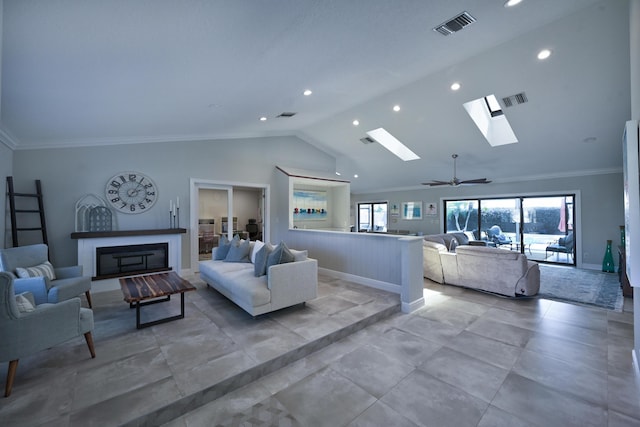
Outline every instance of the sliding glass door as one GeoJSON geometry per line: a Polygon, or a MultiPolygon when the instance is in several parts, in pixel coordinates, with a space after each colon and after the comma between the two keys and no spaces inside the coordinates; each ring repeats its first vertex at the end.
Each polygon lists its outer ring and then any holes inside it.
{"type": "Polygon", "coordinates": [[[532,197],[527,196],[506,198],[501,198],[445,201],[445,211],[446,217],[445,232],[464,231],[473,239],[485,241],[485,244],[507,250],[517,251],[526,254],[529,259],[546,262],[575,265],[574,222],[575,214],[574,210],[575,202],[575,195],[568,194],[557,196],[532,197]]]}
{"type": "Polygon", "coordinates": [[[574,212],[575,198],[572,194],[562,196],[532,197],[522,198],[523,212],[521,227],[524,248],[528,257],[534,260],[575,265],[574,222],[574,212]]]}

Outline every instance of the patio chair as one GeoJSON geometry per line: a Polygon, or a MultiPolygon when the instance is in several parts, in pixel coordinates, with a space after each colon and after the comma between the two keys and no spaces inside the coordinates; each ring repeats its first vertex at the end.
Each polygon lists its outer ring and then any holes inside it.
{"type": "Polygon", "coordinates": [[[489,241],[493,242],[498,248],[501,245],[512,245],[512,239],[504,235],[500,227],[496,225],[494,225],[486,231],[489,241]]]}
{"type": "Polygon", "coordinates": [[[558,253],[565,253],[567,258],[567,263],[570,259],[573,259],[574,239],[573,232],[569,232],[565,237],[562,237],[555,241],[550,243],[546,248],[545,253],[545,258],[549,257],[548,256],[548,252],[555,252],[558,257],[558,253]]]}

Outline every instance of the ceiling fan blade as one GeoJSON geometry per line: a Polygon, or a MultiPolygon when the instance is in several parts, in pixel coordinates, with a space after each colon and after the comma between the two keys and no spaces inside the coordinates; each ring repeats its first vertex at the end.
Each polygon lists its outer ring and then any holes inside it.
{"type": "Polygon", "coordinates": [[[422,183],[422,185],[437,186],[446,185],[450,185],[450,182],[446,181],[437,181],[435,180],[429,183],[422,183]]]}
{"type": "Polygon", "coordinates": [[[433,180],[429,183],[422,183],[422,185],[437,186],[449,185],[455,187],[460,185],[481,184],[487,184],[492,182],[486,178],[482,178],[462,181],[456,177],[456,161],[458,157],[457,153],[452,155],[454,163],[454,167],[453,172],[454,172],[452,180],[448,181],[433,180]]]}
{"type": "Polygon", "coordinates": [[[467,180],[461,181],[460,184],[487,184],[492,182],[486,178],[478,178],[480,179],[467,180]]]}

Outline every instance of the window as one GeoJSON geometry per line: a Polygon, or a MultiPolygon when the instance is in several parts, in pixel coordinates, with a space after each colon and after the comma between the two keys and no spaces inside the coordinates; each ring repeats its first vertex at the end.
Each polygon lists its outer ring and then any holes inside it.
{"type": "Polygon", "coordinates": [[[358,231],[382,232],[386,232],[388,223],[388,202],[374,202],[372,203],[358,203],[358,231]]]}

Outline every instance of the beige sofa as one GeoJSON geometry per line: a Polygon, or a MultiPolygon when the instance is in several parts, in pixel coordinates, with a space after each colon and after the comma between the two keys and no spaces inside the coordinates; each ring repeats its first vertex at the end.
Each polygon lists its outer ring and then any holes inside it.
{"type": "Polygon", "coordinates": [[[424,277],[439,283],[451,283],[457,275],[457,269],[455,255],[455,249],[459,246],[468,244],[469,240],[468,236],[461,232],[459,233],[449,233],[429,235],[425,235],[423,239],[423,263],[424,277]]]}
{"type": "Polygon", "coordinates": [[[538,264],[528,260],[524,254],[504,249],[482,246],[476,246],[461,244],[453,244],[453,251],[449,251],[445,243],[437,243],[432,236],[425,236],[423,243],[423,261],[424,277],[439,283],[463,286],[509,296],[530,296],[538,294],[540,283],[540,274],[538,264]]]}
{"type": "Polygon", "coordinates": [[[205,282],[253,316],[259,315],[308,301],[317,297],[317,260],[308,258],[307,251],[290,250],[294,257],[294,261],[268,266],[266,274],[256,277],[254,270],[254,256],[255,242],[250,242],[250,252],[247,262],[227,262],[223,260],[215,260],[218,248],[214,248],[212,252],[212,260],[199,261],[199,268],[200,276],[205,282]]]}

